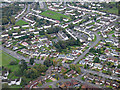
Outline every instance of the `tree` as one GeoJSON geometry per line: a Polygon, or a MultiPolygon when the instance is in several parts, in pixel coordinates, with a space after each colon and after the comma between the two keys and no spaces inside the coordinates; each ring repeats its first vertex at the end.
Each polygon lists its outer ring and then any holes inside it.
{"type": "Polygon", "coordinates": [[[67,26],[71,29],[75,28],[74,27],[74,25],[72,23],[67,26]]]}
{"type": "Polygon", "coordinates": [[[33,65],[34,63],[34,58],[31,58],[30,60],[30,64],[33,65]]]}
{"type": "Polygon", "coordinates": [[[72,69],[76,71],[78,71],[76,72],[80,74],[81,73],[81,69],[80,69],[79,65],[71,64],[70,67],[72,69]]]}
{"type": "Polygon", "coordinates": [[[8,24],[9,20],[6,18],[2,18],[2,25],[8,24]]]}
{"type": "Polygon", "coordinates": [[[15,61],[12,61],[8,64],[12,65],[16,65],[19,64],[15,61]]]}
{"type": "Polygon", "coordinates": [[[93,62],[96,63],[100,63],[100,61],[98,57],[96,57],[93,62]]]}
{"type": "Polygon", "coordinates": [[[2,89],[4,90],[8,90],[9,87],[10,89],[10,87],[7,83],[3,83],[5,84],[2,84],[2,89]]]}
{"type": "Polygon", "coordinates": [[[14,25],[15,23],[15,18],[13,17],[10,18],[10,23],[14,25]]]}
{"type": "Polygon", "coordinates": [[[21,60],[20,69],[22,72],[27,69],[27,62],[26,64],[25,60],[21,59],[23,60],[21,60]]]}
{"type": "Polygon", "coordinates": [[[61,15],[60,20],[61,21],[63,21],[63,17],[61,15]]]}
{"type": "Polygon", "coordinates": [[[28,81],[26,77],[24,76],[23,76],[21,81],[21,85],[24,86],[28,84],[28,81]]]}
{"type": "Polygon", "coordinates": [[[44,66],[45,64],[48,68],[49,67],[53,65],[53,60],[52,62],[49,58],[44,61],[44,66]]]}

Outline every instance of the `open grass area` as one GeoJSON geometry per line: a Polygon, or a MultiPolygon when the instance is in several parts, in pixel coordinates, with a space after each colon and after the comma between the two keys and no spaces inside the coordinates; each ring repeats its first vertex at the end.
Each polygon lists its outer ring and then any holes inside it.
{"type": "Polygon", "coordinates": [[[3,51],[0,51],[0,55],[2,59],[2,66],[3,66],[11,70],[11,72],[8,76],[8,78],[15,79],[20,77],[16,77],[14,74],[15,71],[18,71],[19,67],[17,63],[17,65],[10,65],[8,64],[12,61],[17,61],[19,64],[19,60],[10,55],[3,51]]]}
{"type": "Polygon", "coordinates": [[[118,8],[110,8],[112,9],[108,8],[110,9],[102,10],[109,13],[118,14],[118,8]]]}
{"type": "Polygon", "coordinates": [[[60,16],[61,17],[65,18],[70,19],[70,17],[66,15],[59,13],[49,10],[42,12],[40,15],[48,17],[53,19],[60,20],[60,16]]]}
{"type": "Polygon", "coordinates": [[[54,82],[50,79],[47,79],[46,82],[54,82]]]}
{"type": "Polygon", "coordinates": [[[11,61],[15,61],[19,62],[19,60],[10,55],[3,51],[0,51],[0,54],[3,54],[1,55],[2,57],[2,65],[8,67],[9,67],[10,60],[11,61]]]}
{"type": "Polygon", "coordinates": [[[16,25],[14,26],[20,26],[28,24],[28,23],[22,20],[20,20],[14,24],[16,25]]]}
{"type": "Polygon", "coordinates": [[[97,38],[95,34],[95,36],[93,42],[95,42],[97,38]]]}

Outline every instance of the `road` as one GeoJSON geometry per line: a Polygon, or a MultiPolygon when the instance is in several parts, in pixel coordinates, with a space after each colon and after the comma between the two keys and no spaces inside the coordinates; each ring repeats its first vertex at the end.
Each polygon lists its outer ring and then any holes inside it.
{"type": "Polygon", "coordinates": [[[46,86],[50,85],[54,86],[56,83],[69,81],[73,80],[77,80],[83,84],[93,86],[91,87],[98,88],[104,88],[98,85],[92,84],[88,82],[84,81],[81,80],[82,75],[80,75],[74,78],[66,79],[61,79],[57,81],[51,82],[46,83],[41,86],[40,88],[44,88],[46,86]]]}
{"type": "Polygon", "coordinates": [[[82,68],[81,67],[81,72],[83,72],[95,74],[99,76],[103,76],[102,77],[114,80],[120,80],[120,78],[118,77],[116,77],[104,74],[101,72],[100,72],[89,70],[82,68]]]}
{"type": "Polygon", "coordinates": [[[26,10],[25,13],[16,20],[16,22],[22,19],[26,14],[30,12],[30,4],[28,4],[28,7],[25,3],[25,8],[27,8],[27,12],[26,10]]]}
{"type": "Polygon", "coordinates": [[[79,56],[76,60],[71,63],[74,64],[78,64],[76,63],[80,61],[79,60],[83,58],[89,51],[89,50],[95,46],[97,43],[98,45],[98,43],[101,39],[101,37],[95,32],[94,31],[94,35],[96,35],[96,41],[92,43],[92,45],[79,56]]]}
{"type": "MultiPolygon", "coordinates": [[[[3,48],[2,49],[0,48],[2,50],[12,56],[20,60],[24,59],[26,62],[29,62],[29,58],[27,58],[17,53],[16,52],[3,47],[1,45],[0,46],[1,47],[3,48]]],[[[43,64],[43,61],[41,60],[35,60],[35,62],[39,64],[39,63],[43,64]]]]}

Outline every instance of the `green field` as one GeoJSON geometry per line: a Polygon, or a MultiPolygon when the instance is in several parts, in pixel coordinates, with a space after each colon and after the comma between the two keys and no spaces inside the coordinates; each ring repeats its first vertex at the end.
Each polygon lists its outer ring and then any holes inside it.
{"type": "Polygon", "coordinates": [[[5,52],[0,50],[0,56],[2,60],[2,66],[3,66],[11,70],[12,74],[11,72],[8,77],[13,79],[17,78],[19,78],[15,76],[14,73],[14,72],[18,70],[19,68],[18,64],[16,65],[9,65],[10,61],[17,61],[19,64],[19,60],[10,55],[5,52]]]}
{"type": "Polygon", "coordinates": [[[20,26],[28,24],[28,23],[22,20],[20,20],[14,24],[16,25],[14,26],[20,26]]]}
{"type": "Polygon", "coordinates": [[[40,15],[48,17],[53,19],[60,20],[60,16],[61,17],[65,18],[70,19],[70,17],[63,14],[52,11],[48,10],[43,12],[40,14],[40,15]]]}
{"type": "Polygon", "coordinates": [[[5,51],[0,51],[0,54],[2,54],[2,64],[3,66],[7,66],[8,67],[9,66],[9,62],[12,61],[17,60],[15,61],[19,62],[19,60],[4,52],[5,51]]]}

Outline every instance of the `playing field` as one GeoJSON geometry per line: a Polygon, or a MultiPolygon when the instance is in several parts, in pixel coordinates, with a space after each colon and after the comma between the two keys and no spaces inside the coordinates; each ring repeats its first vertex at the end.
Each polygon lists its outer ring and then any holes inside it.
{"type": "Polygon", "coordinates": [[[52,11],[48,10],[43,12],[40,14],[40,15],[48,17],[53,19],[60,20],[60,16],[61,17],[65,18],[70,19],[70,17],[66,15],[52,11]]]}
{"type": "Polygon", "coordinates": [[[14,24],[16,25],[14,26],[20,26],[28,24],[28,23],[22,20],[20,20],[14,24]]]}

